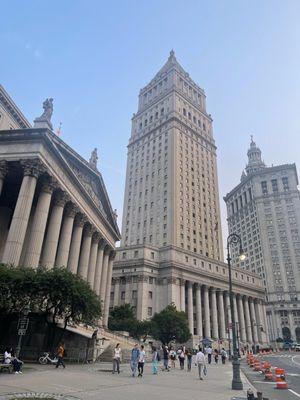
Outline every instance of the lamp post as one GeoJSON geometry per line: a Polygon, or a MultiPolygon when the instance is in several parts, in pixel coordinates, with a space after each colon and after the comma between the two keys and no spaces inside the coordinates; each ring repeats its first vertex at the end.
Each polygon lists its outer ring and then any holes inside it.
{"type": "Polygon", "coordinates": [[[238,234],[233,233],[228,236],[227,241],[227,258],[229,274],[229,290],[230,304],[232,327],[232,344],[233,350],[232,365],[233,369],[232,388],[234,390],[242,390],[243,386],[240,375],[240,364],[238,354],[237,344],[236,325],[234,310],[233,296],[232,287],[232,276],[231,265],[230,246],[239,244],[239,251],[240,259],[243,260],[246,258],[243,252],[241,238],[238,234]]]}

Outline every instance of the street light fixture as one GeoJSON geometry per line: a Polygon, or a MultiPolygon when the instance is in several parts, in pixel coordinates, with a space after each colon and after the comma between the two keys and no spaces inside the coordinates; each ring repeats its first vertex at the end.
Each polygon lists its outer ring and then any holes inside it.
{"type": "Polygon", "coordinates": [[[232,285],[232,276],[231,265],[230,246],[239,244],[239,259],[244,262],[246,256],[242,248],[242,244],[241,237],[234,233],[233,233],[228,236],[227,241],[227,258],[229,274],[229,290],[230,304],[232,327],[232,344],[233,350],[232,365],[233,369],[232,388],[234,390],[243,390],[243,386],[240,375],[240,364],[238,354],[237,344],[236,323],[235,319],[233,298],[232,285]]]}

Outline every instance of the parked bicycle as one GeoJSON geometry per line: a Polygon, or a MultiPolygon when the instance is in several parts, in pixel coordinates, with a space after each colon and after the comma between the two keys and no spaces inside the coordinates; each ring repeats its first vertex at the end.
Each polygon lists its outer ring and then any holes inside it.
{"type": "Polygon", "coordinates": [[[56,356],[52,359],[50,356],[50,353],[46,352],[45,352],[43,356],[39,357],[39,360],[38,360],[40,364],[45,365],[49,363],[52,364],[56,364],[58,362],[58,358],[56,356]]]}

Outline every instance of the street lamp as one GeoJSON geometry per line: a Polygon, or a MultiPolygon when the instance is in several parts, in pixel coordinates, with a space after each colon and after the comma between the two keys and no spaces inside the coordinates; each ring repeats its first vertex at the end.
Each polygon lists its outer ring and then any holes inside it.
{"type": "Polygon", "coordinates": [[[227,258],[229,274],[229,288],[230,304],[232,327],[232,343],[233,351],[232,364],[233,368],[232,389],[235,390],[243,390],[243,386],[240,375],[240,364],[238,355],[237,344],[236,325],[233,300],[232,283],[231,259],[230,254],[230,246],[239,244],[239,257],[241,261],[245,260],[246,256],[243,251],[241,238],[238,234],[233,233],[228,236],[227,241],[227,258]]]}

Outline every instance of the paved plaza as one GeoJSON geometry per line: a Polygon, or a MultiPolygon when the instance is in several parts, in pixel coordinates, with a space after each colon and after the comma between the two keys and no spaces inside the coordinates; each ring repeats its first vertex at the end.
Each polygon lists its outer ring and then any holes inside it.
{"type": "MultiPolygon", "coordinates": [[[[143,378],[131,378],[129,365],[122,365],[121,375],[114,375],[110,372],[111,364],[102,363],[90,365],[67,365],[67,369],[56,369],[52,366],[45,366],[33,365],[24,370],[23,375],[17,375],[4,373],[0,373],[0,399],[8,399],[12,393],[25,393],[32,392],[58,394],[63,395],[65,399],[82,399],[97,400],[102,399],[123,400],[141,398],[145,400],[157,398],[161,400],[180,400],[184,399],[195,400],[203,399],[224,400],[230,399],[234,396],[246,398],[245,392],[231,391],[230,387],[231,381],[231,364],[214,366],[208,366],[208,374],[203,381],[198,380],[197,369],[194,365],[191,372],[183,371],[176,369],[169,372],[160,371],[157,376],[151,375],[151,364],[146,364],[143,378]]],[[[244,381],[244,389],[248,388],[249,384],[244,381]]]]}

